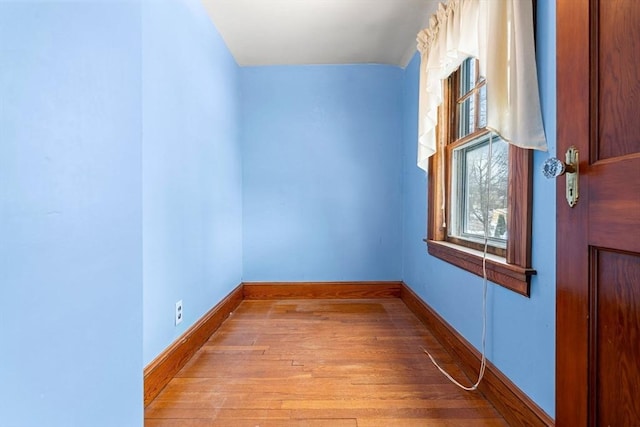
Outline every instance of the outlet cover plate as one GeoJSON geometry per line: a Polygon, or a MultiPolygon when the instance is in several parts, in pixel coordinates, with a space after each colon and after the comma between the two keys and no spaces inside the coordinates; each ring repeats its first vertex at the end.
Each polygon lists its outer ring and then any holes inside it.
{"type": "Polygon", "coordinates": [[[183,318],[183,304],[182,300],[179,300],[175,305],[175,324],[176,326],[180,324],[182,322],[183,318]]]}

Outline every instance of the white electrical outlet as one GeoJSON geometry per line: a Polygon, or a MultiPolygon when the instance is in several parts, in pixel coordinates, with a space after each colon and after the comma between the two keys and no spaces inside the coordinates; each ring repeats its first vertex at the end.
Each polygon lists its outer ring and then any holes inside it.
{"type": "Polygon", "coordinates": [[[175,324],[176,326],[180,324],[182,322],[183,318],[183,305],[182,300],[179,300],[175,305],[175,324]]]}

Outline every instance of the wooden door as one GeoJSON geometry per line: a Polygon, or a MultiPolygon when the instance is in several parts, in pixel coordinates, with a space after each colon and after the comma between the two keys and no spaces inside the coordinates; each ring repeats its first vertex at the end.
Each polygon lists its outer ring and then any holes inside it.
{"type": "Polygon", "coordinates": [[[558,157],[562,159],[567,148],[573,144],[579,149],[579,202],[571,209],[565,200],[565,178],[560,176],[557,185],[557,303],[556,426],[640,426],[640,71],[640,0],[557,0],[557,19],[558,157]]]}

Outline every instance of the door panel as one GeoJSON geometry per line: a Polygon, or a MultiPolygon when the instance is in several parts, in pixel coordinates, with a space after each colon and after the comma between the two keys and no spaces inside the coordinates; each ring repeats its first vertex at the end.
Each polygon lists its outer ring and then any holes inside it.
{"type": "Polygon", "coordinates": [[[640,256],[633,254],[594,249],[592,261],[593,269],[591,291],[593,296],[590,318],[593,333],[591,339],[593,350],[592,371],[590,389],[597,391],[592,395],[594,412],[592,416],[598,426],[632,426],[637,424],[640,419],[640,400],[637,395],[640,384],[640,370],[637,365],[640,361],[640,256]]]}
{"type": "Polygon", "coordinates": [[[636,396],[640,390],[640,115],[640,65],[640,0],[557,0],[557,18],[558,158],[573,144],[579,151],[579,202],[573,209],[565,201],[564,177],[559,179],[557,185],[557,246],[556,323],[556,426],[640,426],[640,399],[636,396]]]}
{"type": "Polygon", "coordinates": [[[598,102],[599,138],[597,142],[598,155],[596,159],[599,160],[622,156],[640,151],[640,121],[638,117],[637,109],[628,108],[628,105],[640,105],[640,69],[637,64],[640,53],[640,28],[636,19],[640,13],[640,0],[605,0],[598,3],[598,13],[595,17],[599,23],[597,60],[599,80],[598,102]]]}
{"type": "MultiPolygon", "coordinates": [[[[586,227],[582,230],[589,230],[589,243],[593,246],[614,248],[631,252],[640,252],[640,210],[638,206],[640,198],[640,156],[627,155],[590,165],[589,174],[588,202],[589,206],[589,222],[599,225],[586,227]]],[[[585,195],[587,189],[581,188],[580,193],[585,195]]],[[[636,120],[640,123],[640,117],[636,120]]],[[[640,132],[638,137],[640,141],[640,132]]]]}

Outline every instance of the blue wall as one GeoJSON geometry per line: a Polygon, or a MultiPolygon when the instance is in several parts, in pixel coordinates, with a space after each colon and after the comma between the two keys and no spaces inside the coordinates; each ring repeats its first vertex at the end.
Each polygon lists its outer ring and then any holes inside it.
{"type": "MultiPolygon", "coordinates": [[[[142,424],[142,368],[241,281],[403,280],[479,348],[482,280],[427,255],[424,243],[426,216],[426,178],[415,165],[417,119],[418,62],[416,57],[405,71],[390,66],[322,66],[238,68],[198,0],[144,2],[125,0],[117,2],[0,2],[0,296],[2,300],[0,339],[0,410],[2,426],[137,426],[142,424]],[[184,301],[185,321],[178,328],[173,325],[174,302],[184,301]]],[[[537,271],[530,300],[497,286],[489,287],[489,358],[548,413],[554,414],[555,184],[535,174],[533,263],[537,271]]],[[[552,154],[555,150],[555,8],[553,0],[539,1],[538,55],[544,119],[552,154]]],[[[535,154],[536,172],[548,154],[535,154]]]]}
{"type": "Polygon", "coordinates": [[[141,88],[140,5],[137,1],[111,2],[0,2],[0,298],[2,305],[0,312],[0,425],[9,427],[72,426],[138,426],[142,425],[142,323],[141,88]]]}
{"type": "Polygon", "coordinates": [[[241,73],[243,180],[244,215],[243,219],[244,281],[310,281],[399,280],[401,276],[401,100],[403,71],[396,66],[293,66],[242,68],[241,73]]]}
{"type": "Polygon", "coordinates": [[[144,282],[144,363],[147,364],[242,281],[242,228],[241,163],[237,132],[238,125],[237,88],[238,67],[198,0],[143,2],[143,62],[142,66],[143,120],[143,234],[144,282]],[[184,322],[178,326],[174,326],[174,311],[177,300],[183,300],[184,322]]]}
{"type": "MultiPolygon", "coordinates": [[[[555,182],[545,180],[540,172],[542,162],[548,157],[549,153],[535,152],[534,159],[533,244],[532,262],[538,273],[532,279],[530,299],[520,296],[499,286],[490,285],[488,296],[488,323],[487,356],[492,362],[539,405],[553,417],[555,408],[555,182]]],[[[415,166],[416,161],[418,73],[419,59],[416,55],[405,71],[403,140],[404,144],[403,167],[403,280],[468,340],[479,349],[481,344],[482,294],[482,279],[428,255],[423,239],[426,234],[426,174],[415,166]]],[[[537,43],[539,79],[545,129],[551,154],[555,154],[555,99],[555,1],[539,1],[537,43]]]]}

